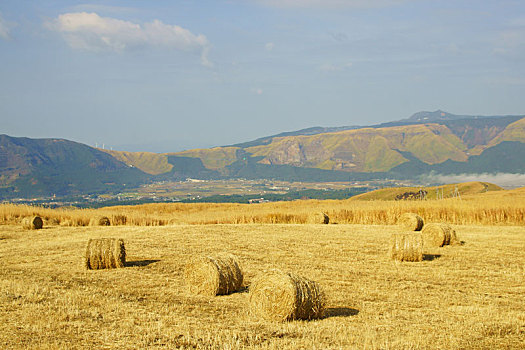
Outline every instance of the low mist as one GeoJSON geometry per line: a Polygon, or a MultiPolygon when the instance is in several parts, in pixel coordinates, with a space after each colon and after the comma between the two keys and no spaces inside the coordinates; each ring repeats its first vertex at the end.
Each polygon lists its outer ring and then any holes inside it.
{"type": "Polygon", "coordinates": [[[525,174],[501,173],[481,173],[479,174],[461,174],[447,175],[433,174],[425,175],[424,179],[429,182],[436,183],[456,183],[476,181],[487,182],[495,184],[505,188],[516,188],[525,186],[525,174]]]}

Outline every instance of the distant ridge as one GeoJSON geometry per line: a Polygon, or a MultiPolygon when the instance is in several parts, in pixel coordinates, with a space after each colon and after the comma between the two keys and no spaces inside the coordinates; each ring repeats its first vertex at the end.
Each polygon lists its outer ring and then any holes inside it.
{"type": "Polygon", "coordinates": [[[293,131],[285,132],[269,136],[259,138],[255,140],[222,147],[233,147],[246,148],[261,145],[268,145],[273,139],[278,138],[292,136],[305,136],[344,131],[349,130],[354,130],[366,128],[379,128],[427,123],[437,123],[447,125],[453,122],[463,121],[463,123],[468,123],[479,119],[497,121],[509,124],[525,117],[525,115],[484,116],[478,115],[458,115],[443,111],[439,109],[433,112],[427,111],[423,111],[415,113],[408,118],[366,126],[361,126],[355,125],[351,126],[331,127],[314,127],[293,131]]]}
{"type": "Polygon", "coordinates": [[[0,135],[0,198],[27,197],[43,195],[65,195],[113,192],[153,181],[175,181],[189,179],[221,179],[234,178],[321,182],[326,181],[360,181],[388,179],[415,179],[425,174],[502,173],[525,174],[525,116],[463,116],[438,110],[433,112],[419,112],[406,119],[369,126],[317,127],[282,133],[231,146],[189,150],[175,153],[122,152],[102,150],[63,139],[30,139],[0,135]]]}
{"type": "MultiPolygon", "coordinates": [[[[272,178],[288,180],[340,181],[387,177],[408,178],[431,172],[446,173],[506,171],[520,173],[525,166],[525,161],[519,158],[525,145],[525,118],[521,116],[461,116],[439,110],[432,112],[419,112],[404,120],[365,127],[352,126],[332,128],[317,127],[284,133],[230,146],[193,150],[163,155],[171,168],[170,175],[209,178],[234,177],[257,178],[272,178]]],[[[160,163],[159,159],[146,162],[142,159],[132,164],[149,173],[163,175],[161,170],[142,165],[160,163]]],[[[134,158],[114,151],[114,156],[125,162],[134,158]]]]}
{"type": "Polygon", "coordinates": [[[229,146],[223,146],[226,147],[233,147],[246,148],[255,146],[268,144],[275,138],[292,136],[307,135],[315,135],[325,133],[329,133],[363,128],[359,126],[343,126],[341,127],[313,127],[289,132],[285,132],[270,136],[259,138],[255,140],[236,144],[229,146]]]}
{"type": "Polygon", "coordinates": [[[440,110],[433,111],[435,112],[425,111],[417,112],[407,119],[408,121],[421,122],[428,122],[443,121],[452,120],[465,119],[469,119],[478,118],[475,116],[456,115],[440,110]]]}
{"type": "Polygon", "coordinates": [[[463,196],[468,195],[472,195],[484,193],[492,191],[503,191],[503,188],[494,184],[485,182],[465,182],[467,183],[450,184],[442,186],[422,187],[398,187],[381,189],[357,195],[351,198],[351,200],[369,201],[372,200],[395,200],[405,195],[405,197],[415,194],[412,200],[428,199],[454,198],[455,195],[463,196]],[[424,198],[420,198],[420,191],[424,194],[424,198]]]}

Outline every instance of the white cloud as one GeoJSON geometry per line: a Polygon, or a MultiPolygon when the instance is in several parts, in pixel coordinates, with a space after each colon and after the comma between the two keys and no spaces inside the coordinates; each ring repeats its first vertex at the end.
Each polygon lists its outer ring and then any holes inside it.
{"type": "Polygon", "coordinates": [[[411,0],[257,0],[257,2],[267,6],[283,8],[369,8],[386,7],[395,5],[406,2],[411,0]]]}
{"type": "Polygon", "coordinates": [[[263,90],[260,88],[253,88],[252,87],[251,92],[257,95],[261,95],[263,94],[263,90]]]}
{"type": "Polygon", "coordinates": [[[272,51],[274,47],[275,46],[273,42],[269,42],[265,44],[265,49],[268,51],[272,51]]]}
{"type": "Polygon", "coordinates": [[[337,64],[328,63],[324,64],[319,67],[320,70],[328,72],[342,71],[352,66],[352,63],[348,62],[348,63],[336,65],[337,64]]]}
{"type": "Polygon", "coordinates": [[[179,26],[165,24],[158,19],[148,23],[140,24],[108,17],[102,17],[95,13],[78,12],[80,13],[68,13],[60,15],[55,19],[46,23],[46,27],[61,33],[71,48],[93,51],[115,51],[120,52],[130,49],[153,47],[170,48],[190,52],[201,52],[201,63],[206,66],[211,66],[208,56],[210,44],[204,35],[195,35],[188,30],[179,26]]]}
{"type": "Polygon", "coordinates": [[[0,12],[0,38],[6,39],[6,40],[10,38],[9,33],[9,27],[7,23],[3,18],[0,12]]]}

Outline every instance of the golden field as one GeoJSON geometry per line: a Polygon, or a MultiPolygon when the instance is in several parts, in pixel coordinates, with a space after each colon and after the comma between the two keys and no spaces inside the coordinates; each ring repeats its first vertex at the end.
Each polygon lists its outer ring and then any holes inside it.
{"type": "Polygon", "coordinates": [[[524,227],[455,226],[465,245],[425,250],[427,260],[420,263],[395,263],[387,256],[389,236],[398,230],[395,226],[371,225],[180,225],[159,227],[55,227],[37,231],[23,231],[17,226],[3,226],[0,244],[0,347],[23,349],[89,348],[108,349],[180,348],[225,349],[249,348],[386,349],[480,349],[497,348],[516,349],[525,347],[525,311],[522,304],[525,291],[524,227]],[[229,250],[239,257],[248,285],[256,274],[273,267],[295,272],[319,282],[327,295],[327,316],[322,320],[273,323],[257,319],[249,313],[247,292],[215,297],[194,296],[188,293],[182,273],[185,264],[192,256],[229,250]],[[128,267],[121,269],[91,271],[84,268],[82,257],[89,237],[119,237],[126,241],[128,267]]]}
{"type": "Polygon", "coordinates": [[[277,349],[515,349],[525,348],[525,264],[524,191],[495,191],[460,200],[399,202],[383,201],[305,201],[251,205],[211,204],[177,204],[106,208],[95,210],[50,209],[5,205],[0,206],[0,334],[0,348],[12,349],[151,349],[229,349],[254,348],[277,349]],[[290,271],[318,282],[327,295],[325,318],[311,321],[272,322],[259,319],[251,313],[248,302],[250,281],[258,274],[273,268],[290,271]],[[449,221],[464,244],[424,250],[424,261],[415,263],[399,263],[391,260],[388,253],[391,234],[402,232],[395,224],[398,213],[416,211],[428,221],[449,221]],[[190,293],[182,271],[192,257],[229,251],[237,256],[245,275],[246,290],[226,296],[198,296],[190,293]],[[88,238],[123,238],[127,252],[126,268],[107,270],[86,270],[83,259],[88,238]],[[90,217],[125,215],[126,224],[106,227],[88,225],[90,217]],[[20,218],[36,214],[42,215],[48,224],[41,230],[24,230],[19,223],[20,218]],[[320,211],[326,212],[337,225],[315,224],[320,211]],[[71,226],[60,226],[67,220],[78,220],[71,226]]]}
{"type": "MultiPolygon", "coordinates": [[[[117,206],[98,209],[49,209],[38,207],[9,204],[0,205],[0,224],[19,224],[24,217],[36,215],[41,216],[47,225],[78,226],[87,226],[93,217],[107,216],[113,225],[150,226],[159,226],[181,224],[197,225],[208,224],[299,224],[322,223],[321,211],[328,215],[331,223],[344,224],[374,224],[389,225],[396,224],[399,216],[406,212],[415,212],[428,222],[447,222],[451,224],[468,225],[525,225],[525,187],[512,190],[500,190],[471,194],[464,194],[461,199],[453,198],[407,201],[373,200],[374,196],[385,197],[385,190],[378,190],[346,200],[303,200],[288,202],[277,202],[254,204],[210,203],[187,203],[149,204],[133,206],[117,206]]],[[[398,193],[399,189],[391,189],[392,194],[398,193]]],[[[471,182],[468,187],[473,187],[471,182]]]]}

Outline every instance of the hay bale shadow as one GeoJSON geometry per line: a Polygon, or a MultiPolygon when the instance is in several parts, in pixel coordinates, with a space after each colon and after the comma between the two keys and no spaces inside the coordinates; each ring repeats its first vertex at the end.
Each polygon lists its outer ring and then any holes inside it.
{"type": "Polygon", "coordinates": [[[325,311],[323,319],[329,318],[332,317],[348,317],[357,315],[359,312],[359,310],[351,308],[345,307],[337,307],[333,308],[327,308],[325,311]]]}
{"type": "Polygon", "coordinates": [[[240,290],[233,292],[236,293],[249,293],[249,286],[247,285],[248,286],[244,286],[239,289],[240,290]]]}
{"type": "Polygon", "coordinates": [[[232,296],[230,295],[245,293],[249,293],[249,286],[246,286],[242,287],[238,290],[233,291],[227,294],[219,294],[214,297],[216,297],[218,298],[232,296]]]}
{"type": "Polygon", "coordinates": [[[432,261],[441,257],[441,254],[423,254],[423,261],[432,261]]]}
{"type": "Polygon", "coordinates": [[[132,267],[136,266],[141,267],[147,266],[149,265],[157,262],[161,260],[156,259],[153,260],[144,260],[128,261],[125,263],[125,267],[132,267]]]}

